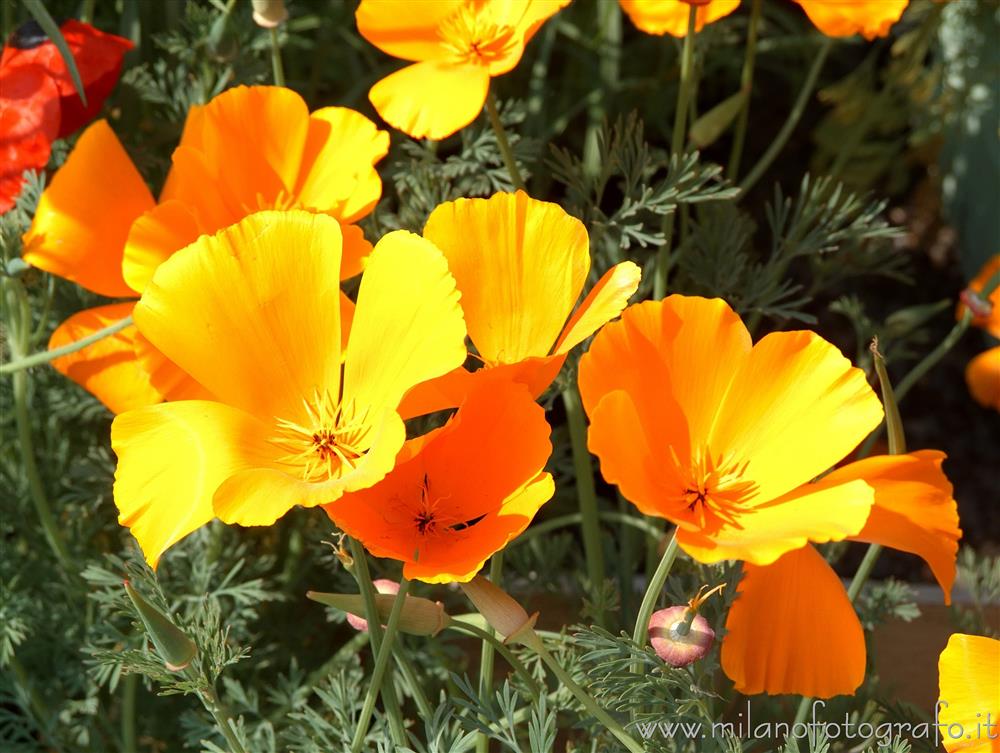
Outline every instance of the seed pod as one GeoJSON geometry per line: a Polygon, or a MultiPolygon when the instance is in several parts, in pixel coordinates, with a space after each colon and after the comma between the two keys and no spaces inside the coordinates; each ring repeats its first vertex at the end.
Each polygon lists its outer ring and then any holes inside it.
{"type": "Polygon", "coordinates": [[[691,615],[689,606],[678,605],[657,611],[651,616],[648,627],[650,642],[658,656],[670,666],[678,668],[686,666],[703,657],[710,649],[714,643],[715,633],[705,618],[697,614],[691,615]]]}
{"type": "Polygon", "coordinates": [[[124,586],[148,634],[165,665],[171,671],[181,671],[187,667],[197,654],[197,645],[165,615],[145,600],[126,579],[124,586]]]}

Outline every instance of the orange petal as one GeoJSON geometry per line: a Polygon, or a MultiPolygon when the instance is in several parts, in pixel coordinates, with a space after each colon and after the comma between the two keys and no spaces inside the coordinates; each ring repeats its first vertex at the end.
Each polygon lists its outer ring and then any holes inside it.
{"type": "Polygon", "coordinates": [[[256,196],[250,208],[242,206],[228,196],[216,173],[215,169],[203,153],[190,147],[180,145],[172,153],[172,165],[163,191],[160,196],[160,203],[176,200],[183,202],[195,217],[199,226],[205,232],[214,232],[234,223],[258,206],[256,196]]]}
{"type": "Polygon", "coordinates": [[[373,246],[364,236],[362,229],[355,225],[341,224],[343,240],[342,266],[340,272],[340,278],[344,281],[361,273],[373,246]]]}
{"type": "Polygon", "coordinates": [[[839,579],[820,554],[810,545],[786,554],[769,566],[747,565],[737,598],[729,612],[721,653],[722,668],[741,694],[795,694],[825,699],[840,694],[852,694],[864,679],[866,655],[863,629],[839,579]]]}
{"type": "Polygon", "coordinates": [[[203,236],[167,260],[157,270],[135,310],[136,323],[150,342],[220,400],[269,420],[276,417],[302,423],[308,418],[302,401],[325,391],[337,396],[340,382],[340,225],[327,215],[292,210],[284,212],[258,212],[213,236],[203,236]]]}
{"type": "MultiPolygon", "coordinates": [[[[669,34],[676,37],[686,37],[689,21],[689,13],[692,5],[684,0],[620,0],[622,8],[635,26],[645,33],[658,35],[669,34]]],[[[696,31],[700,31],[704,26],[732,13],[739,7],[739,0],[712,0],[706,4],[697,6],[696,31]]]]}
{"type": "Polygon", "coordinates": [[[565,353],[594,333],[602,326],[619,315],[627,304],[628,299],[637,291],[641,276],[641,269],[633,262],[623,262],[609,269],[577,309],[566,326],[553,351],[559,354],[565,353]]]}
{"type": "Polygon", "coordinates": [[[831,2],[831,0],[796,0],[816,27],[827,36],[838,37],[861,34],[868,40],[886,36],[894,23],[898,21],[910,0],[857,0],[853,2],[831,2]]]}
{"type": "Polygon", "coordinates": [[[133,221],[154,204],[152,196],[118,139],[105,121],[98,120],[85,130],[64,164],[56,173],[41,197],[32,225],[24,237],[24,259],[27,263],[77,283],[101,295],[123,297],[136,295],[122,277],[122,253],[133,221]]]}
{"type": "Polygon", "coordinates": [[[465,0],[422,0],[419,13],[413,13],[412,0],[362,0],[355,13],[359,33],[372,44],[388,54],[405,60],[418,61],[438,57],[444,53],[438,29],[440,23],[463,6],[465,0]]]}
{"type": "Polygon", "coordinates": [[[453,62],[445,60],[429,60],[408,66],[391,74],[374,85],[369,93],[369,99],[382,118],[389,124],[414,138],[427,138],[438,140],[448,137],[473,121],[481,112],[486,100],[490,77],[487,67],[471,62],[453,62]]]}
{"type": "Polygon", "coordinates": [[[776,498],[826,471],[846,456],[883,418],[882,406],[861,370],[854,367],[835,347],[811,331],[771,333],[755,344],[751,353],[733,377],[731,386],[715,421],[710,443],[713,454],[747,463],[742,477],[757,483],[757,498],[765,500],[776,498]]]}
{"type": "Polygon", "coordinates": [[[177,200],[168,200],[152,208],[135,220],[131,227],[124,250],[122,266],[124,277],[130,287],[141,294],[151,279],[157,267],[175,252],[195,241],[201,233],[197,220],[187,205],[177,200]]]}
{"type": "MultiPolygon", "coordinates": [[[[135,349],[135,339],[139,334],[134,324],[71,354],[52,360],[53,367],[92,393],[115,414],[160,402],[163,395],[152,386],[148,375],[138,361],[135,349]]],[[[75,342],[130,315],[135,304],[129,302],[103,306],[77,313],[62,323],[53,333],[49,342],[50,350],[75,342]]]]}
{"type": "Polygon", "coordinates": [[[974,358],[968,363],[965,373],[966,381],[970,392],[976,401],[985,407],[1000,410],[1000,346],[986,350],[974,358]]]}
{"type": "Polygon", "coordinates": [[[748,506],[735,513],[732,522],[723,522],[718,530],[707,531],[693,530],[688,527],[678,529],[678,542],[689,555],[702,563],[713,563],[725,560],[742,560],[759,565],[768,565],[786,553],[800,548],[810,541],[818,543],[843,540],[861,531],[871,511],[875,494],[865,481],[847,479],[835,484],[807,484],[780,498],[755,507],[748,506]]]}
{"type": "Polygon", "coordinates": [[[189,400],[216,400],[215,396],[154,346],[141,332],[136,329],[134,339],[135,354],[151,385],[168,401],[189,400]]]}
{"type": "Polygon", "coordinates": [[[469,333],[480,355],[489,364],[514,363],[528,357],[543,357],[549,355],[583,287],[590,266],[589,243],[585,226],[555,204],[532,199],[524,192],[498,193],[487,199],[460,199],[439,205],[430,215],[423,234],[443,251],[460,290],[469,333]]]}
{"type": "Polygon", "coordinates": [[[821,485],[838,484],[859,478],[874,489],[874,505],[865,527],[851,539],[879,544],[920,556],[928,563],[945,594],[945,602],[950,604],[950,595],[955,576],[958,541],[961,536],[956,503],[952,496],[952,486],[940,467],[946,456],[942,452],[927,450],[902,455],[870,457],[839,468],[821,480],[821,485]]]}
{"type": "Polygon", "coordinates": [[[953,633],[939,659],[940,698],[937,717],[942,743],[948,753],[1000,753],[1000,737],[997,733],[997,723],[1000,717],[1000,641],[992,638],[953,633]]]}
{"type": "Polygon", "coordinates": [[[266,462],[273,449],[266,443],[271,428],[246,413],[218,403],[203,401],[184,401],[153,406],[123,413],[112,424],[112,446],[119,459],[115,476],[114,497],[119,510],[119,522],[129,528],[138,541],[149,564],[154,568],[166,549],[213,518],[212,495],[221,482],[239,470],[266,462]]]}

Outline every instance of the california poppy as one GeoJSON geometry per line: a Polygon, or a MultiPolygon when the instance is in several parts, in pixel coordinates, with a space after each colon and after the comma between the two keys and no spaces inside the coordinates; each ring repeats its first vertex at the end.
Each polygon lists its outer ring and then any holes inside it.
{"type": "Polygon", "coordinates": [[[696,6],[696,31],[701,31],[704,26],[732,13],[739,7],[740,0],[709,0],[705,2],[691,2],[687,0],[620,0],[621,7],[635,26],[645,33],[657,35],[669,34],[675,37],[685,37],[687,33],[691,8],[696,6]]]}
{"type": "Polygon", "coordinates": [[[447,425],[407,443],[397,460],[396,468],[376,485],[346,495],[324,507],[334,522],[348,534],[358,539],[374,556],[392,558],[404,562],[403,576],[431,582],[466,582],[473,578],[486,560],[526,528],[541,505],[555,493],[551,475],[542,471],[551,452],[550,431],[542,410],[523,386],[509,382],[474,389],[447,425]]]}
{"type": "Polygon", "coordinates": [[[438,0],[421,3],[417,13],[409,0],[362,0],[356,12],[358,29],[362,36],[385,53],[414,63],[382,79],[370,90],[369,98],[381,117],[389,124],[415,138],[443,139],[472,122],[482,110],[486,100],[491,77],[507,73],[517,65],[528,42],[546,20],[568,4],[569,0],[438,0]]]}
{"type": "Polygon", "coordinates": [[[216,234],[203,236],[159,266],[134,311],[135,323],[145,339],[202,385],[212,398],[161,403],[120,414],[112,424],[112,445],[119,458],[114,490],[120,522],[131,529],[151,566],[169,546],[214,517],[243,525],[269,525],[295,505],[313,507],[378,482],[393,466],[406,434],[397,407],[404,393],[415,384],[447,372],[465,359],[465,328],[455,286],[442,254],[429,241],[404,231],[389,233],[378,242],[363,276],[348,343],[342,354],[339,274],[342,237],[340,224],[324,214],[292,210],[258,212],[216,234]]]}
{"type": "MultiPolygon", "coordinates": [[[[24,237],[25,261],[107,297],[133,298],[142,293],[160,263],[204,234],[212,234],[261,209],[302,208],[331,215],[341,223],[343,238],[342,277],[357,275],[371,247],[355,222],[372,210],[381,193],[381,182],[374,166],[388,150],[388,134],[355,111],[333,106],[310,114],[300,95],[282,87],[238,87],[222,93],[206,105],[192,108],[158,204],[110,127],[100,120],[87,129],[42,196],[33,224],[24,237]]],[[[206,396],[204,390],[142,338],[132,327],[52,363],[55,367],[83,385],[116,413],[166,399],[206,396]]],[[[69,343],[99,329],[109,308],[75,314],[55,331],[49,347],[69,343]]],[[[119,304],[114,315],[128,316],[131,304],[119,304]]]]}
{"type": "MultiPolygon", "coordinates": [[[[966,367],[965,375],[967,384],[971,394],[981,405],[1000,410],[1000,346],[995,346],[974,357],[966,367]]],[[[994,338],[1000,339],[1000,286],[996,286],[990,294],[985,312],[975,313],[972,321],[973,325],[985,330],[994,338]]],[[[1000,273],[1000,255],[993,255],[969,284],[969,290],[977,293],[981,292],[994,275],[1000,273]]],[[[964,306],[959,306],[960,317],[964,312],[964,306]]]]}
{"type": "Polygon", "coordinates": [[[487,378],[524,383],[536,398],[554,380],[570,350],[620,313],[638,286],[641,272],[633,262],[623,262],[608,270],[574,312],[574,308],[590,272],[589,237],[583,224],[556,204],[532,199],[523,191],[512,193],[498,193],[487,199],[460,199],[439,205],[430,215],[422,234],[444,252],[458,286],[475,357],[484,365],[473,374],[463,369],[418,388],[407,400],[404,411],[413,414],[459,405],[474,379],[487,378]]]}
{"type": "Polygon", "coordinates": [[[5,45],[0,60],[0,154],[3,158],[3,168],[0,177],[0,214],[10,209],[21,189],[23,171],[30,169],[43,169],[48,161],[52,141],[70,135],[96,116],[119,78],[124,56],[134,45],[128,39],[102,32],[91,25],[74,20],[66,20],[59,28],[72,54],[88,100],[85,106],[77,93],[67,67],[55,44],[47,37],[35,21],[29,21],[18,28],[5,45]]]}
{"type": "Polygon", "coordinates": [[[1000,753],[1000,650],[1000,640],[986,637],[953,633],[939,659],[939,708],[937,716],[942,744],[948,753],[1000,753]]]}
{"type": "Polygon", "coordinates": [[[642,511],[676,523],[678,544],[699,562],[743,560],[747,571],[739,599],[730,613],[722,665],[741,692],[796,693],[821,697],[853,691],[864,675],[864,645],[860,626],[837,578],[809,543],[852,539],[877,542],[921,555],[930,563],[947,596],[952,583],[959,531],[951,488],[940,469],[942,453],[926,452],[871,458],[846,466],[810,484],[843,458],[882,420],[882,407],[864,377],[835,347],[811,332],[773,332],[755,344],[737,314],[722,300],[675,296],[626,308],[621,320],[604,327],[580,362],[579,382],[582,399],[591,421],[588,446],[600,458],[602,474],[642,511]],[[814,651],[815,645],[838,645],[844,651],[814,651]]]}
{"type": "Polygon", "coordinates": [[[840,37],[862,34],[868,40],[886,36],[894,23],[898,21],[910,0],[795,0],[803,9],[814,25],[827,36],[840,37]]]}

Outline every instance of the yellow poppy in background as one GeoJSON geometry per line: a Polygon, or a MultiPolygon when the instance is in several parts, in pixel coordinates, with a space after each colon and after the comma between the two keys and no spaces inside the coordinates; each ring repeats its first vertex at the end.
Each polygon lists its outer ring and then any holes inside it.
{"type": "Polygon", "coordinates": [[[703,563],[742,559],[748,574],[730,615],[722,665],[742,693],[795,693],[819,697],[853,692],[864,676],[865,657],[862,629],[837,577],[809,543],[853,539],[883,543],[925,557],[948,594],[953,580],[958,536],[957,515],[950,485],[940,470],[941,452],[879,457],[852,464],[811,483],[850,453],[882,420],[882,406],[864,377],[835,347],[812,332],[773,332],[755,344],[738,315],[723,300],[678,296],[632,306],[599,333],[580,362],[579,387],[590,422],[588,446],[600,459],[602,475],[645,514],[666,518],[677,525],[677,542],[690,556],[703,563]],[[814,651],[816,645],[835,646],[836,650],[814,651]]]}
{"type": "Polygon", "coordinates": [[[688,0],[620,0],[621,7],[635,26],[645,33],[657,35],[669,34],[675,37],[686,37],[689,24],[689,17],[692,7],[696,7],[696,31],[701,31],[705,26],[737,11],[741,0],[709,0],[705,2],[688,2],[688,0]]]}
{"type": "Polygon", "coordinates": [[[901,17],[910,0],[795,0],[803,9],[814,25],[825,35],[833,37],[842,37],[860,34],[869,40],[886,36],[891,28],[901,17]]]}
{"type": "Polygon", "coordinates": [[[339,223],[323,214],[292,210],[259,212],[212,236],[204,236],[160,265],[135,308],[135,323],[144,337],[206,389],[214,399],[167,402],[121,413],[112,424],[112,446],[118,457],[114,495],[122,523],[131,529],[151,566],[169,546],[215,517],[243,525],[269,525],[295,505],[315,506],[376,483],[392,468],[406,432],[396,407],[405,392],[415,384],[453,369],[465,359],[465,328],[455,286],[442,254],[427,240],[404,231],[389,233],[375,246],[363,275],[349,339],[343,353],[339,277],[342,235],[339,223]]]}
{"type": "MultiPolygon", "coordinates": [[[[261,209],[301,208],[330,215],[341,223],[344,242],[342,278],[358,274],[371,247],[355,223],[371,211],[381,194],[381,182],[374,166],[388,151],[388,135],[359,113],[345,108],[324,108],[310,114],[300,95],[284,87],[239,87],[223,92],[206,105],[191,108],[158,204],[107,122],[98,120],[85,131],[41,198],[33,223],[24,237],[24,261],[108,297],[133,298],[142,293],[160,263],[204,234],[212,234],[261,209]]],[[[204,390],[145,341],[132,326],[112,336],[53,362],[55,367],[93,393],[115,413],[167,399],[204,396],[204,390]]],[[[132,303],[120,303],[84,311],[69,318],[52,334],[50,349],[73,342],[131,313],[132,303]]]]}
{"type": "Polygon", "coordinates": [[[939,659],[939,708],[937,718],[942,744],[948,753],[1000,753],[1000,640],[986,637],[953,633],[939,659]]]}
{"type": "Polygon", "coordinates": [[[414,63],[382,79],[370,89],[369,98],[381,117],[389,124],[415,138],[444,139],[473,121],[484,108],[491,77],[507,73],[517,65],[528,42],[546,20],[568,4],[570,0],[423,0],[415,6],[412,0],[362,0],[356,12],[358,30],[362,36],[385,53],[414,63]]]}
{"type": "Polygon", "coordinates": [[[475,380],[488,378],[523,383],[536,398],[553,382],[570,350],[620,313],[638,287],[641,271],[634,262],[623,262],[609,269],[574,311],[589,274],[591,263],[588,234],[583,224],[556,204],[532,199],[523,190],[515,193],[498,193],[487,199],[461,199],[439,205],[430,215],[422,234],[443,252],[458,286],[470,338],[482,367],[473,373],[461,368],[442,378],[418,387],[404,402],[404,414],[414,415],[459,405],[475,380]]]}

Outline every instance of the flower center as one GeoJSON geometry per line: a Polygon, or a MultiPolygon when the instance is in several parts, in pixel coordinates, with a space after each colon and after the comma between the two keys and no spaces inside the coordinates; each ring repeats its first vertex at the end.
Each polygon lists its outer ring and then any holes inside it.
{"type": "Polygon", "coordinates": [[[716,531],[725,523],[736,526],[736,512],[756,493],[757,485],[754,481],[742,478],[748,463],[740,464],[724,456],[714,459],[706,448],[693,456],[690,465],[685,468],[671,450],[682,481],[682,490],[675,500],[679,515],[690,526],[706,534],[716,531]]]}
{"type": "Polygon", "coordinates": [[[447,510],[444,504],[451,496],[435,496],[431,490],[431,486],[428,476],[424,474],[419,489],[419,500],[412,517],[412,522],[419,536],[423,537],[436,535],[445,532],[455,532],[465,530],[477,524],[484,518],[485,514],[468,520],[464,520],[454,514],[454,511],[447,510]]]}
{"type": "Polygon", "coordinates": [[[475,3],[467,3],[443,20],[438,27],[437,32],[444,46],[460,60],[464,62],[479,62],[486,64],[505,57],[516,48],[515,28],[497,21],[487,9],[477,8],[475,3]]]}
{"type": "Polygon", "coordinates": [[[371,428],[367,420],[367,410],[357,417],[349,406],[340,404],[327,392],[316,391],[312,400],[303,400],[308,421],[304,424],[277,418],[277,433],[270,441],[288,453],[278,462],[297,468],[305,481],[318,482],[341,476],[354,470],[369,449],[371,428]]]}

